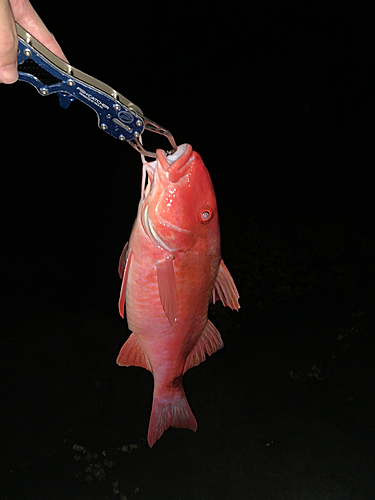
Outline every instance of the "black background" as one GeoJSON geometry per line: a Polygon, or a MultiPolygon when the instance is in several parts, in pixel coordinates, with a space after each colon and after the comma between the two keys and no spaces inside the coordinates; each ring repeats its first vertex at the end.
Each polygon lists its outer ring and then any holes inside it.
{"type": "MultiPolygon", "coordinates": [[[[372,87],[373,52],[370,39],[370,13],[349,2],[323,6],[228,3],[145,4],[125,2],[100,7],[68,0],[61,5],[39,1],[32,3],[62,47],[72,65],[110,85],[140,107],[146,116],[170,129],[178,144],[188,142],[201,154],[214,182],[220,213],[223,257],[239,289],[241,308],[239,314],[215,305],[209,315],[224,337],[225,349],[185,376],[185,390],[199,424],[198,433],[169,429],[151,451],[145,443],[152,393],[152,378],[145,370],[117,368],[115,358],[129,331],[116,310],[120,283],[117,273],[118,256],[129,236],[140,196],[141,164],[137,151],[99,130],[94,112],[78,101],[63,111],[56,96],[42,97],[25,82],[0,87],[1,187],[1,395],[3,441],[0,485],[5,499],[21,498],[56,499],[159,498],[208,500],[231,497],[262,499],[372,499],[375,493],[374,462],[373,354],[374,238],[372,87]],[[113,466],[103,465],[103,450],[113,466]]],[[[147,147],[168,147],[160,138],[143,134],[147,147]]]]}

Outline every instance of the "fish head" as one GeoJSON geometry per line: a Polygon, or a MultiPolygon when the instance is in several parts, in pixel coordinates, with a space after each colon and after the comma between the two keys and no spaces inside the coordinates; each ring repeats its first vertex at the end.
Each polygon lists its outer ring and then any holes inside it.
{"type": "Polygon", "coordinates": [[[141,212],[142,225],[146,233],[156,245],[171,253],[178,251],[187,251],[193,248],[198,252],[202,246],[206,252],[211,253],[207,245],[212,246],[212,252],[220,246],[220,235],[216,199],[211,179],[207,169],[198,153],[194,152],[191,146],[187,144],[179,145],[175,153],[168,155],[162,150],[157,150],[157,160],[151,163],[147,163],[148,181],[144,194],[141,212]]]}

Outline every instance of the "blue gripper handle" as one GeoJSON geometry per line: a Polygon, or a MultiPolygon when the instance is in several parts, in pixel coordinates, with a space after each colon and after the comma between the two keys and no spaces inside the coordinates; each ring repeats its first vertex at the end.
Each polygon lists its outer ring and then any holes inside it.
{"type": "Polygon", "coordinates": [[[18,64],[19,80],[27,82],[34,86],[42,96],[54,93],[58,94],[60,105],[65,109],[76,99],[91,107],[98,114],[98,127],[121,141],[137,141],[145,127],[145,121],[141,110],[127,99],[109,86],[71,66],[56,56],[21,27],[16,25],[18,37],[18,53],[17,60],[18,64]]]}

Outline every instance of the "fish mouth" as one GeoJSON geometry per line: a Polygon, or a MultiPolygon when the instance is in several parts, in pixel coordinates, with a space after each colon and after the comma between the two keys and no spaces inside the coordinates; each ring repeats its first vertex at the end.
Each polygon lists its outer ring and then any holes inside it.
{"type": "Polygon", "coordinates": [[[157,159],[163,169],[166,173],[168,180],[173,183],[176,183],[189,172],[190,165],[194,158],[194,153],[190,144],[183,144],[177,147],[176,152],[167,156],[163,150],[158,149],[156,153],[157,155],[157,159]]]}
{"type": "MultiPolygon", "coordinates": [[[[150,194],[154,185],[154,179],[158,161],[163,169],[168,174],[171,166],[175,167],[177,166],[179,170],[187,165],[193,159],[192,154],[193,153],[192,148],[189,144],[181,144],[173,154],[167,155],[164,150],[159,149],[156,151],[157,159],[152,162],[148,162],[143,158],[143,167],[142,190],[142,202],[150,194]],[[147,179],[145,178],[147,173],[147,179]]],[[[176,182],[173,179],[172,182],[176,182]]]]}
{"type": "Polygon", "coordinates": [[[183,156],[187,151],[190,153],[192,149],[190,145],[188,144],[183,144],[179,146],[178,146],[177,150],[174,153],[167,155],[164,150],[158,149],[156,153],[157,153],[157,159],[161,162],[164,169],[166,170],[165,166],[165,162],[170,166],[176,161],[183,156]]]}

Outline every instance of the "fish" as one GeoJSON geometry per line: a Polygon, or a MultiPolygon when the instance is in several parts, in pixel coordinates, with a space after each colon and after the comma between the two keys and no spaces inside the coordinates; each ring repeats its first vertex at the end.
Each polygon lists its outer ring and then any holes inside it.
{"type": "Polygon", "coordinates": [[[121,253],[118,270],[122,282],[118,306],[120,314],[123,318],[125,308],[128,327],[132,333],[120,350],[116,363],[121,366],[138,366],[151,371],[154,381],[153,400],[147,438],[148,443],[151,448],[169,427],[197,430],[197,422],[186,398],[182,382],[184,373],[191,368],[198,365],[223,346],[221,335],[208,317],[208,303],[221,300],[223,304],[235,310],[239,309],[239,294],[232,278],[221,257],[220,232],[216,199],[210,175],[199,154],[188,144],[181,144],[174,153],[169,155],[159,148],[156,153],[156,160],[150,163],[143,158],[141,197],[136,218],[129,239],[121,253]]]}

